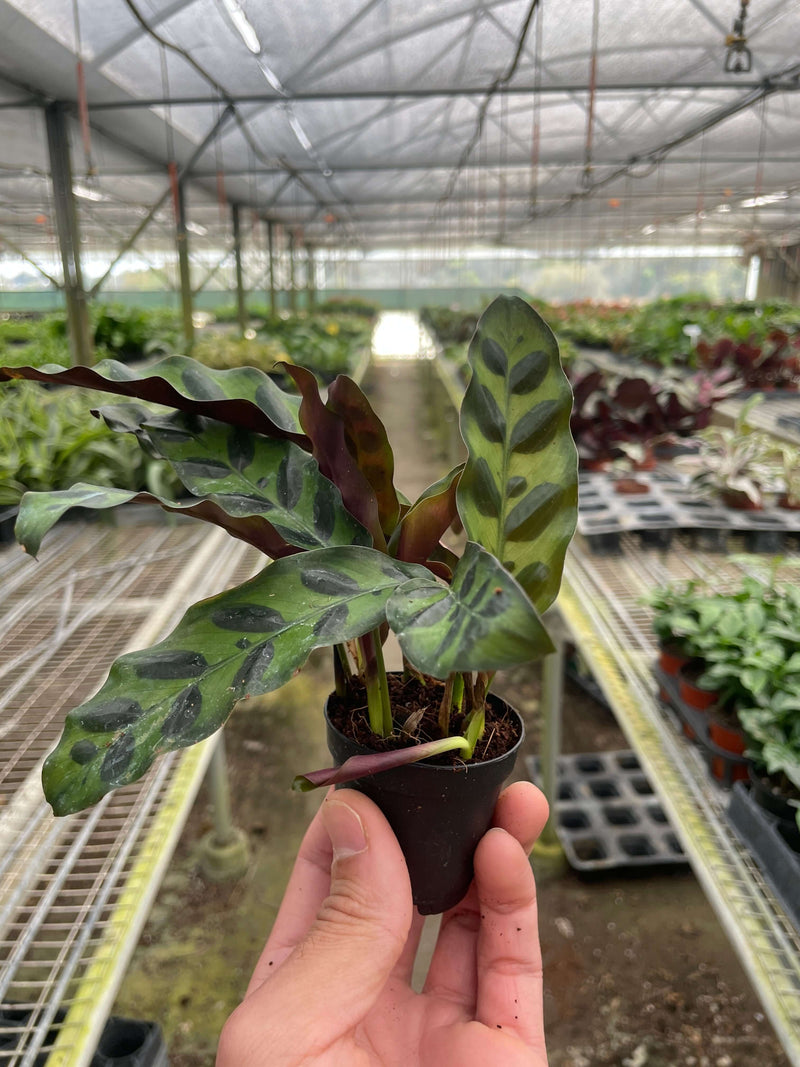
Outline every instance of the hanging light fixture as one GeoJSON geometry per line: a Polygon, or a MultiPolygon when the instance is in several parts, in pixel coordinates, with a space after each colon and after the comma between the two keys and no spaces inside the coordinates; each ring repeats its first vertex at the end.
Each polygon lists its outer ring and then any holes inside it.
{"type": "Polygon", "coordinates": [[[752,55],[750,50],[747,46],[747,38],[745,32],[745,22],[749,0],[740,0],[741,4],[739,16],[734,19],[732,32],[726,36],[725,43],[727,48],[724,65],[725,72],[732,73],[745,73],[750,72],[752,65],[752,55]]]}

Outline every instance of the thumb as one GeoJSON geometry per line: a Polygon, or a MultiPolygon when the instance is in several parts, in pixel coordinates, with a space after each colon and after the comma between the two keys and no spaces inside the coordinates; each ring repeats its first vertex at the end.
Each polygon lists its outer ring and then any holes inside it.
{"type": "Polygon", "coordinates": [[[316,1032],[320,1040],[330,1041],[359,1022],[377,999],[403,949],[409,933],[413,911],[409,878],[403,854],[383,814],[369,798],[353,790],[341,790],[331,793],[320,808],[321,822],[330,838],[333,855],[330,890],[308,932],[263,989],[270,998],[270,1011],[278,1009],[273,997],[285,1000],[285,1011],[305,1016],[306,1034],[316,1032]]]}

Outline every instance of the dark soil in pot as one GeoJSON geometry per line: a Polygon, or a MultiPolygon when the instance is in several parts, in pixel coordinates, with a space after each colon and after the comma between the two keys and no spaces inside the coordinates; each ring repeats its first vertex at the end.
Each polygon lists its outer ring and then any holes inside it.
{"type": "MultiPolygon", "coordinates": [[[[478,842],[490,825],[494,806],[504,782],[512,772],[524,732],[520,716],[501,699],[491,694],[487,700],[487,722],[485,734],[477,749],[478,759],[466,763],[455,753],[362,778],[347,784],[373,799],[385,814],[403,849],[411,879],[414,902],[421,914],[436,914],[456,905],[467,891],[473,875],[473,854],[478,842]]],[[[346,702],[332,693],[325,707],[328,745],[337,765],[351,756],[416,743],[398,730],[396,737],[378,740],[370,733],[366,720],[366,699],[357,692],[346,702]]],[[[416,710],[423,709],[421,735],[423,741],[437,736],[436,725],[441,687],[423,687],[413,680],[404,686],[402,676],[390,676],[391,702],[400,725],[416,710]]]]}

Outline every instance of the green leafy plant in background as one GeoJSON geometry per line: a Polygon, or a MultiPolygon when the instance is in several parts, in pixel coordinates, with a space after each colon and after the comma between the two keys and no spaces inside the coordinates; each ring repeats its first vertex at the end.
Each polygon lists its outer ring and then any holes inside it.
{"type": "MultiPolygon", "coordinates": [[[[181,320],[177,313],[167,308],[146,309],[112,304],[91,306],[90,324],[97,357],[112,357],[125,362],[140,360],[170,353],[181,346],[181,320]]],[[[65,312],[56,312],[36,319],[18,320],[11,319],[0,323],[0,356],[6,365],[41,366],[53,362],[67,367],[71,362],[65,312]]]]}
{"type": "Polygon", "coordinates": [[[285,374],[276,368],[276,364],[288,360],[289,356],[281,342],[273,339],[241,338],[228,333],[224,333],[207,330],[199,334],[192,350],[192,357],[209,368],[221,370],[251,366],[286,380],[285,374]]]}
{"type": "Polygon", "coordinates": [[[765,569],[758,557],[743,557],[748,567],[764,572],[746,575],[737,588],[722,592],[712,590],[707,584],[695,580],[657,587],[643,599],[653,610],[652,627],[659,640],[679,649],[685,656],[701,658],[705,666],[700,682],[719,692],[719,704],[734,714],[748,737],[747,755],[777,781],[800,791],[800,589],[795,582],[776,582],[777,569],[788,562],[776,557],[765,569]]]}
{"type": "Polygon", "coordinates": [[[133,490],[159,489],[168,492],[176,491],[179,485],[169,472],[135,446],[134,442],[117,436],[105,425],[86,418],[86,399],[63,391],[50,391],[32,383],[19,383],[0,395],[0,505],[17,504],[25,492],[67,489],[77,482],[89,480],[102,486],[115,486],[133,490]]]}
{"type": "MultiPolygon", "coordinates": [[[[553,648],[539,616],[555,598],[577,513],[577,456],[569,431],[571,391],[561,368],[555,338],[537,314],[520,299],[500,297],[483,314],[470,347],[472,375],[459,416],[469,458],[409,504],[394,487],[392,451],[383,426],[355,382],[339,375],[323,401],[315,377],[302,366],[285,366],[300,396],[286,392],[253,367],[216,372],[182,356],[168,358],[140,372],[111,361],[88,368],[2,368],[0,379],[22,377],[100,389],[136,400],[99,409],[111,429],[134,435],[148,456],[167,462],[190,495],[184,502],[161,498],[161,505],[219,525],[272,558],[254,579],[191,607],[173,632],[157,646],[119,658],[99,692],[68,715],[62,739],[45,763],[45,793],[59,815],[80,809],[141,775],[161,752],[193,744],[220,728],[238,700],[282,686],[316,646],[334,646],[337,691],[344,694],[363,682],[370,728],[377,737],[398,734],[407,761],[453,750],[469,760],[485,726],[485,695],[495,671],[545,654],[553,648]],[[435,739],[404,735],[390,702],[381,646],[388,626],[396,633],[410,672],[445,682],[435,739]],[[466,546],[460,555],[440,541],[458,516],[467,534],[466,546]],[[167,405],[173,412],[155,416],[140,400],[167,405]]],[[[107,508],[142,495],[78,484],[62,493],[25,494],[17,526],[17,538],[34,556],[45,533],[71,507],[107,508]]],[[[399,754],[382,752],[371,757],[376,772],[399,754]]],[[[348,780],[344,767],[335,780],[348,780]]]]}

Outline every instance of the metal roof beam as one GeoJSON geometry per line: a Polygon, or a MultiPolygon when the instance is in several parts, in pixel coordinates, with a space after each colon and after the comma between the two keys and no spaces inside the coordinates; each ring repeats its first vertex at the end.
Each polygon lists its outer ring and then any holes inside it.
{"type": "MultiPolygon", "coordinates": [[[[238,106],[257,105],[277,105],[291,103],[362,100],[440,99],[486,95],[486,86],[466,86],[460,87],[449,86],[432,89],[388,89],[372,88],[331,91],[298,91],[282,96],[273,92],[228,94],[232,103],[238,106]]],[[[730,80],[700,79],[684,82],[608,82],[597,84],[597,94],[618,94],[654,92],[669,93],[708,91],[724,92],[760,89],[768,79],[774,91],[790,92],[800,90],[800,85],[796,77],[781,81],[781,75],[775,74],[766,79],[730,80]]],[[[219,104],[219,95],[202,94],[170,97],[154,96],[92,102],[90,112],[167,107],[211,106],[219,104]]],[[[552,83],[539,86],[514,84],[498,87],[493,95],[506,96],[586,94],[586,83],[552,83]]],[[[15,102],[0,102],[0,109],[19,107],[15,102]]]]}
{"type": "MultiPolygon", "coordinates": [[[[388,174],[407,171],[422,172],[449,171],[453,164],[449,162],[413,162],[396,164],[354,163],[348,166],[334,166],[334,174],[341,176],[352,174],[388,174]]],[[[492,158],[465,165],[464,171],[477,171],[496,170],[501,166],[508,170],[528,170],[531,165],[529,159],[503,160],[492,158]]],[[[278,165],[273,167],[265,166],[225,167],[225,176],[229,178],[251,176],[286,175],[285,167],[278,165]]],[[[128,177],[133,178],[163,176],[163,166],[145,170],[131,170],[120,168],[103,169],[102,178],[128,177]]],[[[705,165],[756,165],[751,155],[705,154],[705,165]]],[[[800,150],[791,154],[765,153],[759,157],[763,164],[800,164],[800,150]]],[[[583,161],[551,157],[539,160],[542,169],[550,167],[583,169],[583,161]]],[[[595,159],[596,167],[613,167],[626,165],[629,160],[618,157],[595,159]]],[[[194,168],[191,175],[194,180],[211,180],[217,178],[217,170],[194,168]]],[[[689,156],[670,156],[670,163],[685,166],[698,166],[699,156],[689,156]]],[[[15,180],[30,177],[24,170],[0,171],[0,179],[15,180]]],[[[293,169],[299,174],[318,174],[317,168],[311,165],[296,165],[293,169]]]]}

